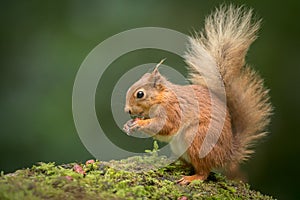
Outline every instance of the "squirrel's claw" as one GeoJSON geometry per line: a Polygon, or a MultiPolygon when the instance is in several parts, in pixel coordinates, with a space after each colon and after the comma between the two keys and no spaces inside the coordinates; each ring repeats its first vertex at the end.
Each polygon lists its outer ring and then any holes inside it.
{"type": "Polygon", "coordinates": [[[181,183],[184,179],[183,176],[182,178],[176,181],[176,183],[181,184],[181,183]]]}

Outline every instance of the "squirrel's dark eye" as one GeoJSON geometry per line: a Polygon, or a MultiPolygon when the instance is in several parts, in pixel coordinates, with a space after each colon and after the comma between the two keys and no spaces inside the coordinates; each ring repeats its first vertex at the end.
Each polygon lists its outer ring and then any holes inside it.
{"type": "Polygon", "coordinates": [[[139,98],[142,98],[144,96],[144,92],[142,91],[138,91],[136,95],[138,99],[139,98]]]}

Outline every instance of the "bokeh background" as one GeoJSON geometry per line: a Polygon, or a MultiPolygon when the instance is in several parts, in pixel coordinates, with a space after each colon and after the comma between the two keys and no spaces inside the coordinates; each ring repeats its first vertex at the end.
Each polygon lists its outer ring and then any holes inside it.
{"type": "MultiPolygon", "coordinates": [[[[275,108],[275,114],[269,129],[271,133],[267,139],[257,146],[257,152],[251,160],[243,166],[248,173],[250,183],[253,188],[281,199],[300,199],[298,188],[300,156],[299,146],[300,134],[299,128],[300,98],[300,68],[299,63],[300,47],[300,1],[293,0],[279,1],[261,1],[257,0],[247,1],[157,1],[78,1],[36,1],[32,1],[11,1],[1,2],[0,13],[0,64],[0,154],[0,171],[8,173],[20,168],[28,167],[39,161],[54,161],[58,163],[65,163],[77,161],[82,162],[92,157],[81,142],[76,132],[72,116],[72,90],[75,77],[80,65],[90,51],[101,42],[113,35],[132,28],[152,26],[169,28],[188,34],[202,27],[204,17],[221,3],[227,3],[231,2],[239,5],[244,4],[255,9],[258,17],[263,17],[263,24],[259,38],[251,48],[247,58],[249,63],[256,67],[265,79],[266,84],[271,90],[272,101],[275,108]]],[[[128,67],[150,62],[156,62],[167,55],[164,53],[144,51],[125,56],[116,61],[113,65],[123,65],[128,67]]],[[[110,91],[97,95],[97,111],[105,115],[110,109],[101,109],[101,96],[109,97],[110,91]]],[[[106,77],[114,77],[119,72],[112,67],[106,77]]],[[[166,64],[171,65],[177,63],[176,58],[172,59],[168,59],[166,64]]],[[[113,122],[110,129],[122,133],[113,122]]]]}

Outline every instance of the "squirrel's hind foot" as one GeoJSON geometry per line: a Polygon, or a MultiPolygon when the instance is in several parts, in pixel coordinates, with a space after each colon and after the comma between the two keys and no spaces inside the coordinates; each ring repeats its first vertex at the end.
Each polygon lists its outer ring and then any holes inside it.
{"type": "Polygon", "coordinates": [[[185,176],[177,181],[175,182],[181,185],[187,185],[191,183],[191,182],[195,180],[199,180],[203,181],[207,179],[208,176],[207,175],[203,175],[195,174],[196,175],[189,176],[185,176]]]}

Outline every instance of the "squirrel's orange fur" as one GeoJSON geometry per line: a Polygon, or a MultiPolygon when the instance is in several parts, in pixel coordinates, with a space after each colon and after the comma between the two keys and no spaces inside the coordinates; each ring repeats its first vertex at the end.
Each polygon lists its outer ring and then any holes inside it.
{"type": "Polygon", "coordinates": [[[151,73],[147,73],[127,91],[125,111],[137,118],[127,122],[124,126],[124,130],[129,134],[137,130],[147,133],[162,141],[169,142],[175,137],[181,134],[181,139],[172,143],[171,148],[175,154],[181,154],[179,149],[186,148],[180,157],[195,168],[195,175],[185,177],[179,181],[182,185],[196,179],[205,180],[212,168],[224,168],[232,175],[236,172],[239,163],[247,159],[253,151],[249,148],[255,141],[265,135],[265,128],[269,124],[272,108],[269,102],[268,90],[263,85],[263,80],[245,62],[245,56],[250,45],[256,38],[256,33],[259,27],[259,22],[254,22],[252,18],[252,11],[242,7],[222,6],[206,19],[204,30],[195,37],[190,39],[189,48],[185,56],[189,71],[189,77],[192,85],[179,85],[173,84],[160,75],[157,68],[151,73]],[[212,130],[208,133],[217,136],[220,131],[218,139],[209,153],[202,158],[199,153],[210,128],[212,130]],[[221,76],[225,89],[217,82],[221,76]],[[212,121],[221,126],[210,127],[212,121]],[[225,90],[226,98],[222,99],[222,89],[225,90]],[[214,67],[218,70],[219,76],[212,71],[214,67]],[[212,113],[214,108],[216,112],[212,113]]]}

